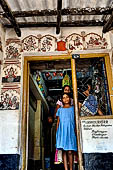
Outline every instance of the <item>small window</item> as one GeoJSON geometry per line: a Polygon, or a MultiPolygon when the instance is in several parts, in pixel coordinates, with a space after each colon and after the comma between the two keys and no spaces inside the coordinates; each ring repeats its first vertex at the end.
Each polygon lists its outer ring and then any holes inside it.
{"type": "MultiPolygon", "coordinates": [[[[90,94],[95,96],[98,104],[98,108],[102,111],[103,115],[110,115],[112,114],[110,101],[108,85],[106,70],[104,57],[99,57],[95,58],[82,58],[76,59],[76,72],[77,78],[78,96],[78,100],[83,106],[84,98],[85,97],[79,97],[83,95],[83,93],[87,87],[89,82],[91,85],[90,94]]],[[[95,114],[94,112],[94,115],[98,115],[97,110],[95,114]]],[[[94,103],[94,102],[95,101],[91,102],[94,103]]],[[[86,110],[83,111],[86,112],[86,110]]]]}

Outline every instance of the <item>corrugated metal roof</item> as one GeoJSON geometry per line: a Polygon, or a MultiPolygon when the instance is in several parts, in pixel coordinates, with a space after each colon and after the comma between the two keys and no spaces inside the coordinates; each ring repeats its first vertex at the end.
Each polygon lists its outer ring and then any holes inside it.
{"type": "MultiPolygon", "coordinates": [[[[100,24],[101,26],[105,24],[109,18],[113,10],[113,0],[66,0],[62,0],[61,16],[61,26],[67,26],[66,25],[65,21],[66,22],[74,24],[76,26],[86,26],[90,25],[90,20],[92,23],[92,25],[99,25],[100,24]],[[109,11],[106,13],[107,9],[109,11]],[[96,11],[97,13],[99,15],[96,15],[96,11]],[[62,22],[64,22],[64,25],[63,24],[62,22]],[[95,13],[92,12],[94,11],[95,13]]],[[[44,24],[46,23],[53,23],[49,26],[54,26],[54,23],[57,23],[58,19],[58,12],[57,7],[58,9],[58,4],[61,0],[36,0],[38,1],[30,0],[1,0],[0,5],[2,1],[3,2],[7,3],[9,7],[12,12],[12,14],[17,22],[17,24],[20,24],[19,27],[23,27],[26,25],[23,25],[27,23],[29,24],[25,26],[30,26],[28,25],[34,23],[38,24],[36,26],[39,24],[39,27],[42,26],[40,23],[44,24]],[[29,15],[28,17],[28,12],[37,14],[38,12],[37,16],[33,16],[29,15]],[[24,15],[25,12],[27,12],[27,15],[24,15]],[[23,16],[22,14],[23,11],[23,16]]],[[[11,27],[10,23],[9,18],[5,17],[7,13],[6,14],[7,10],[4,11],[1,6],[0,8],[0,21],[3,25],[11,27]]],[[[44,26],[48,26],[48,24],[47,25],[44,26]]]]}
{"type": "MultiPolygon", "coordinates": [[[[7,0],[6,2],[8,3],[12,11],[23,11],[36,10],[53,9],[57,9],[57,0],[36,0],[38,1],[30,0],[7,0]]],[[[62,8],[84,8],[88,7],[88,8],[105,7],[111,7],[113,3],[113,1],[111,0],[99,0],[101,1],[97,0],[62,0],[62,8]]]]}

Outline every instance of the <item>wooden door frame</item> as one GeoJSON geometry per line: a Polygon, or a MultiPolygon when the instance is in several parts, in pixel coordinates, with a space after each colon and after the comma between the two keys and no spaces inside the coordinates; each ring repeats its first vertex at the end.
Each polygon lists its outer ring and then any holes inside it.
{"type": "MultiPolygon", "coordinates": [[[[78,140],[77,141],[78,145],[79,163],[79,170],[82,170],[82,157],[80,143],[80,128],[78,110],[77,91],[76,71],[75,63],[75,59],[72,59],[72,54],[61,54],[63,55],[58,55],[40,56],[26,56],[24,57],[23,72],[23,81],[22,106],[22,113],[21,132],[21,150],[22,162],[21,160],[22,166],[21,170],[26,170],[27,168],[27,160],[26,162],[27,157],[26,153],[27,145],[27,123],[28,109],[27,105],[28,101],[28,95],[29,81],[28,83],[29,77],[29,72],[28,63],[30,63],[32,61],[38,61],[42,60],[44,61],[59,60],[63,60],[70,59],[72,72],[72,79],[73,91],[75,110],[75,114],[77,130],[77,136],[78,140]]],[[[88,58],[101,57],[105,57],[107,75],[109,88],[111,105],[113,106],[113,92],[112,87],[113,83],[112,78],[112,74],[110,64],[110,58],[108,53],[94,53],[90,54],[80,54],[80,58],[88,58]]],[[[113,110],[112,108],[112,112],[113,114],[113,110]]]]}
{"type": "Polygon", "coordinates": [[[26,152],[27,148],[27,129],[28,131],[27,127],[28,113],[28,105],[27,107],[28,100],[28,96],[29,80],[28,82],[29,78],[29,71],[28,64],[32,61],[44,61],[59,60],[63,60],[70,59],[70,64],[71,62],[72,56],[69,54],[64,54],[62,55],[55,55],[43,56],[45,55],[41,56],[26,56],[24,57],[23,70],[23,83],[22,100],[22,113],[21,130],[21,153],[22,159],[21,164],[22,162],[22,168],[20,169],[25,170],[27,170],[27,156],[26,152]]]}

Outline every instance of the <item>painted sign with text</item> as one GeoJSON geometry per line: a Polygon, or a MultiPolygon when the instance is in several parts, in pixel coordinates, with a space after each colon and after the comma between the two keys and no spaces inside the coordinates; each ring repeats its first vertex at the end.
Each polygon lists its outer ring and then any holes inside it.
{"type": "Polygon", "coordinates": [[[84,153],[102,153],[113,152],[113,119],[91,119],[87,120],[81,120],[81,129],[82,151],[84,153]]]}

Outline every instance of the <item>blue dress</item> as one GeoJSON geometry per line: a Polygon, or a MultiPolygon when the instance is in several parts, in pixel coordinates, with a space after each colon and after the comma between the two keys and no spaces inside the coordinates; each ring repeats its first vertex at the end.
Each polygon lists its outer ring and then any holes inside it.
{"type": "Polygon", "coordinates": [[[70,150],[77,151],[77,145],[76,141],[75,128],[74,113],[74,106],[69,107],[71,108],[62,108],[62,107],[57,110],[56,116],[59,116],[60,121],[59,124],[56,134],[56,148],[59,149],[66,150],[70,150]]]}

